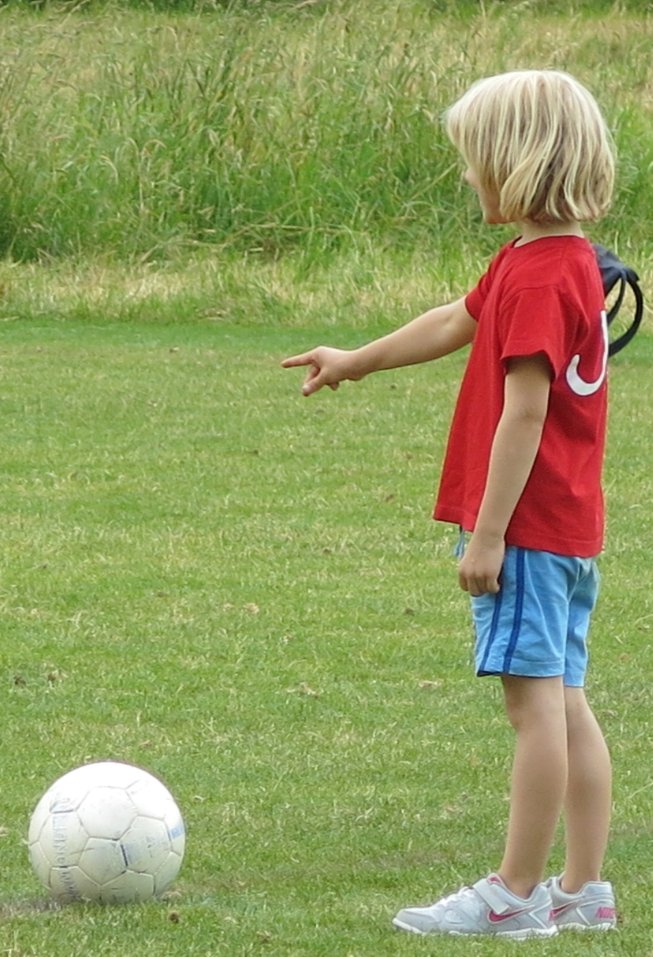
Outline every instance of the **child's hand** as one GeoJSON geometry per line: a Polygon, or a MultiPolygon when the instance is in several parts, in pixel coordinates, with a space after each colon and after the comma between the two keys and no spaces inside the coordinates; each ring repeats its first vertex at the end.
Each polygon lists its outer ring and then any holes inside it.
{"type": "Polygon", "coordinates": [[[488,593],[495,594],[500,591],[500,577],[505,555],[505,544],[503,539],[482,539],[478,536],[473,535],[458,566],[459,582],[462,589],[475,597],[488,593]]]}
{"type": "Polygon", "coordinates": [[[353,352],[323,346],[302,354],[287,358],[281,363],[284,368],[299,366],[308,366],[302,389],[303,395],[308,396],[316,392],[321,388],[328,385],[333,390],[337,389],[340,382],[346,379],[362,378],[355,373],[355,364],[353,360],[353,352]]]}

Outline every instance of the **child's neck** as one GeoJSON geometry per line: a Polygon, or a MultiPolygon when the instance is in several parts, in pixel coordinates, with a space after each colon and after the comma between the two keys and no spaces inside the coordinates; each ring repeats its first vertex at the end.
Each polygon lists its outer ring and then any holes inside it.
{"type": "Polygon", "coordinates": [[[520,229],[520,236],[515,245],[520,246],[544,238],[558,236],[574,236],[582,238],[584,235],[580,223],[573,221],[565,223],[540,224],[527,220],[517,224],[520,229]]]}

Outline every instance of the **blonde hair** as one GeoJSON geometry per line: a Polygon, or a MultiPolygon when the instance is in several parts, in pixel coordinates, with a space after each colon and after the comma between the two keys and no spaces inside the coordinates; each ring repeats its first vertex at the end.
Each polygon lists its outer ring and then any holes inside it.
{"type": "Polygon", "coordinates": [[[597,220],[606,213],[611,201],[614,181],[614,160],[612,140],[595,99],[581,84],[568,74],[550,70],[531,70],[506,73],[478,81],[446,112],[445,121],[448,135],[484,188],[497,195],[500,213],[509,221],[530,220],[540,224],[561,222],[597,220]]]}

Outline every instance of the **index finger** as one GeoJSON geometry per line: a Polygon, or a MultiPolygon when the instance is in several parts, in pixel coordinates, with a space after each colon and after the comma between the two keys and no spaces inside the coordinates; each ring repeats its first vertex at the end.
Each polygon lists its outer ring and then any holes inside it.
{"type": "Polygon", "coordinates": [[[313,363],[312,352],[305,353],[285,358],[281,363],[281,367],[287,368],[307,365],[313,363]]]}

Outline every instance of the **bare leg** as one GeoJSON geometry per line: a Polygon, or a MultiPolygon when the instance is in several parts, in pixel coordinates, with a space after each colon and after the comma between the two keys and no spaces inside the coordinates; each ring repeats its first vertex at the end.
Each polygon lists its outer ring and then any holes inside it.
{"type": "Polygon", "coordinates": [[[519,896],[528,897],[536,885],[542,880],[559,818],[561,814],[567,786],[567,735],[563,678],[534,678],[504,675],[503,680],[506,710],[517,737],[512,776],[509,823],[505,851],[499,873],[509,889],[519,896]]]}
{"type": "Polygon", "coordinates": [[[611,811],[611,765],[609,753],[601,730],[581,688],[565,688],[565,697],[567,718],[569,767],[567,791],[565,800],[566,860],[562,884],[564,891],[575,893],[588,881],[599,880],[608,839],[611,811]]]}

